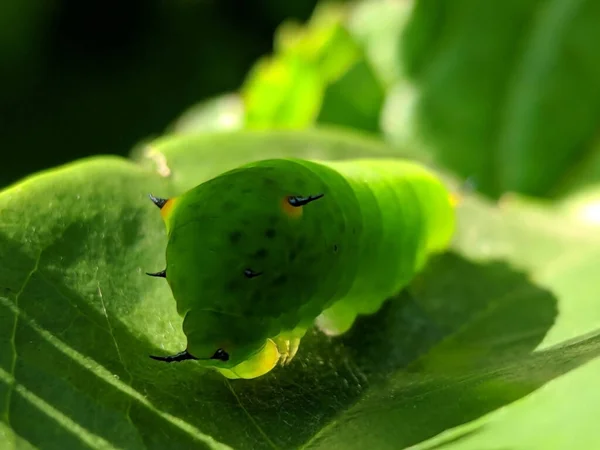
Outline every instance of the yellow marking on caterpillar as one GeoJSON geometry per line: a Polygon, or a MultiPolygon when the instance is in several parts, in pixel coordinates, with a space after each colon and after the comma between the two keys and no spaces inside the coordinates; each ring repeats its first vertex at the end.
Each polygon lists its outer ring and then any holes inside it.
{"type": "Polygon", "coordinates": [[[161,217],[166,221],[171,213],[174,206],[177,200],[177,198],[173,198],[168,200],[160,210],[161,217]]]}
{"type": "Polygon", "coordinates": [[[263,349],[247,360],[230,369],[222,368],[217,368],[218,371],[227,378],[232,379],[252,379],[263,375],[271,371],[276,365],[280,357],[280,354],[277,346],[273,340],[269,339],[268,338],[263,349]]]}
{"type": "Polygon", "coordinates": [[[460,194],[456,193],[450,193],[449,196],[450,204],[454,207],[456,207],[462,203],[463,198],[460,194]]]}
{"type": "Polygon", "coordinates": [[[302,216],[303,212],[303,206],[293,206],[289,203],[289,199],[293,197],[287,196],[283,198],[281,205],[282,209],[287,216],[294,218],[299,218],[302,216]]]}

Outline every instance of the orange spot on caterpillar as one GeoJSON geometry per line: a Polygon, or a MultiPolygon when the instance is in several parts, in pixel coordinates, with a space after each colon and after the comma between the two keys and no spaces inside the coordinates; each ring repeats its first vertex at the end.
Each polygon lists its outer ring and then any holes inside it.
{"type": "Polygon", "coordinates": [[[172,211],[173,208],[177,200],[178,199],[175,198],[167,200],[167,201],[162,208],[161,207],[160,213],[163,219],[163,220],[167,220],[172,211]]]}
{"type": "Polygon", "coordinates": [[[449,196],[449,199],[451,206],[455,207],[459,206],[462,202],[462,196],[459,196],[461,195],[455,193],[451,193],[449,196]]]}
{"type": "Polygon", "coordinates": [[[289,199],[293,197],[290,196],[286,196],[282,199],[281,206],[281,207],[284,213],[290,217],[294,218],[298,218],[302,216],[303,212],[303,207],[301,206],[293,206],[289,203],[289,199]]]}

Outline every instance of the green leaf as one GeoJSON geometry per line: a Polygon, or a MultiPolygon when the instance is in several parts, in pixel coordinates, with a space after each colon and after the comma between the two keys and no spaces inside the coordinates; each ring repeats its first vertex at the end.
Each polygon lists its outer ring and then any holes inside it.
{"type": "Polygon", "coordinates": [[[596,448],[600,443],[594,419],[600,409],[594,386],[600,371],[600,312],[596,306],[600,290],[596,282],[596,262],[600,256],[596,226],[576,226],[575,219],[547,213],[550,207],[529,204],[518,199],[505,201],[500,208],[487,206],[479,200],[470,198],[461,208],[461,226],[454,245],[455,251],[479,263],[476,270],[448,255],[432,263],[411,287],[410,292],[444,337],[401,370],[388,377],[385,384],[372,389],[315,437],[307,448],[358,448],[363,435],[369,435],[368,445],[378,448],[444,449],[525,448],[533,450],[560,449],[575,441],[583,448],[596,448]],[[513,279],[516,266],[529,274],[520,280],[513,279]]]}
{"type": "MultiPolygon", "coordinates": [[[[527,448],[547,448],[543,444],[594,426],[600,402],[588,402],[597,382],[597,361],[589,362],[600,350],[597,337],[581,340],[600,326],[593,261],[600,253],[597,228],[592,221],[581,227],[583,198],[550,207],[510,197],[499,206],[468,196],[459,210],[459,228],[453,250],[434,259],[412,286],[374,315],[362,318],[347,335],[332,340],[315,331],[303,340],[298,356],[290,365],[253,380],[229,380],[191,364],[165,365],[152,360],[147,355],[180,350],[185,343],[172,297],[164,280],[149,278],[143,272],[163,269],[166,238],[163,224],[147,193],[170,197],[244,161],[281,156],[327,159],[391,156],[397,151],[353,134],[316,130],[300,132],[243,132],[178,136],[159,139],[137,154],[137,162],[103,156],[77,162],[32,177],[0,193],[0,383],[0,434],[11,448],[224,448],[402,448],[421,443],[451,428],[486,421],[478,430],[491,430],[487,442],[520,442],[505,420],[519,424],[522,405],[529,404],[531,423],[553,419],[555,413],[534,399],[549,394],[566,412],[585,407],[585,414],[538,433],[527,448]]],[[[585,448],[596,448],[600,439],[589,432],[585,448]]]]}
{"type": "Polygon", "coordinates": [[[246,81],[242,91],[246,111],[245,120],[245,126],[250,129],[289,128],[304,128],[313,122],[320,108],[323,86],[316,72],[302,60],[294,55],[270,59],[264,58],[255,64],[246,81]]]}
{"type": "Polygon", "coordinates": [[[600,60],[597,56],[596,42],[600,41],[600,3],[594,0],[514,0],[502,2],[419,0],[402,38],[403,62],[419,92],[415,121],[424,139],[439,162],[464,177],[475,176],[481,191],[494,197],[508,191],[543,196],[563,194],[579,184],[580,173],[585,172],[588,182],[598,181],[599,170],[589,171],[589,161],[598,161],[597,131],[600,120],[600,60]]]}
{"type": "Polygon", "coordinates": [[[170,127],[167,134],[195,134],[201,132],[232,131],[243,128],[244,118],[244,108],[240,97],[236,94],[231,93],[221,95],[201,102],[193,106],[180,115],[170,127]]]}
{"type": "Polygon", "coordinates": [[[384,92],[373,75],[371,67],[365,60],[356,63],[351,67],[337,81],[326,88],[323,97],[323,103],[317,119],[320,124],[339,124],[356,129],[362,129],[375,133],[379,132],[380,114],[384,98],[384,92]]]}
{"type": "Polygon", "coordinates": [[[349,10],[346,24],[349,31],[355,40],[360,44],[379,79],[384,83],[386,89],[405,77],[404,70],[399,57],[401,38],[403,30],[412,10],[413,4],[409,1],[370,0],[358,2],[349,10]]]}
{"type": "Polygon", "coordinates": [[[420,159],[430,159],[425,151],[419,151],[419,141],[415,138],[416,134],[413,128],[413,110],[415,102],[415,89],[411,82],[407,80],[407,75],[399,57],[402,33],[413,7],[413,2],[378,0],[370,0],[356,3],[349,11],[347,23],[348,30],[364,50],[368,62],[384,85],[385,97],[383,104],[377,115],[379,129],[387,142],[413,155],[418,155],[420,159]]]}
{"type": "Polygon", "coordinates": [[[379,117],[385,94],[383,85],[366,56],[365,51],[348,29],[345,18],[346,10],[338,5],[325,5],[317,9],[308,24],[302,27],[293,22],[286,22],[279,28],[275,37],[275,55],[259,60],[250,72],[242,88],[242,93],[246,110],[246,126],[251,129],[285,128],[304,129],[316,123],[336,125],[377,133],[379,129],[379,117]]]}

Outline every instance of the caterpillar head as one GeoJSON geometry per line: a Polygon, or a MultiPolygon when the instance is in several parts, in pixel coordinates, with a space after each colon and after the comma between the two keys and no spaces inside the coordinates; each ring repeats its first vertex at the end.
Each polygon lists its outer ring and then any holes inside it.
{"type": "Polygon", "coordinates": [[[184,317],[184,331],[188,340],[188,354],[203,364],[223,371],[230,370],[246,379],[267,372],[276,364],[279,355],[270,337],[298,323],[307,310],[302,308],[314,297],[317,283],[306,282],[318,278],[331,262],[327,257],[331,252],[331,208],[318,200],[323,197],[325,186],[320,178],[288,171],[288,167],[274,165],[243,168],[231,171],[198,186],[179,197],[169,200],[154,199],[166,224],[169,239],[166,254],[167,266],[165,271],[153,275],[166,277],[176,300],[179,313],[184,317]]]}
{"type": "Polygon", "coordinates": [[[265,325],[260,326],[255,319],[249,321],[242,317],[210,311],[192,310],[187,313],[184,320],[183,328],[188,340],[187,352],[195,357],[202,365],[216,369],[231,378],[254,378],[270,371],[278,362],[280,355],[274,342],[264,336],[265,325]]]}

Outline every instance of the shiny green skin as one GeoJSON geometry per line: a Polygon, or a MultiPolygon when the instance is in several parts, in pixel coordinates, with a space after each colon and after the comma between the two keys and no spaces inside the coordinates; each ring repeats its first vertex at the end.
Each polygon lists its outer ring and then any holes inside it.
{"type": "Polygon", "coordinates": [[[454,213],[448,193],[439,180],[424,168],[413,163],[394,160],[359,160],[343,162],[315,162],[293,159],[277,159],[251,163],[223,174],[198,186],[179,197],[170,217],[166,272],[179,312],[184,318],[183,328],[188,340],[188,351],[197,358],[210,358],[218,348],[225,348],[231,357],[227,363],[215,362],[216,367],[233,367],[260,349],[267,338],[272,338],[283,332],[301,337],[319,315],[342,332],[350,327],[357,314],[368,314],[377,311],[385,300],[403,288],[423,265],[430,254],[445,249],[454,231],[454,213]],[[281,205],[286,196],[308,196],[322,193],[324,197],[303,206],[301,217],[291,217],[281,205]],[[243,274],[246,268],[263,274],[249,279],[243,274]]]}

